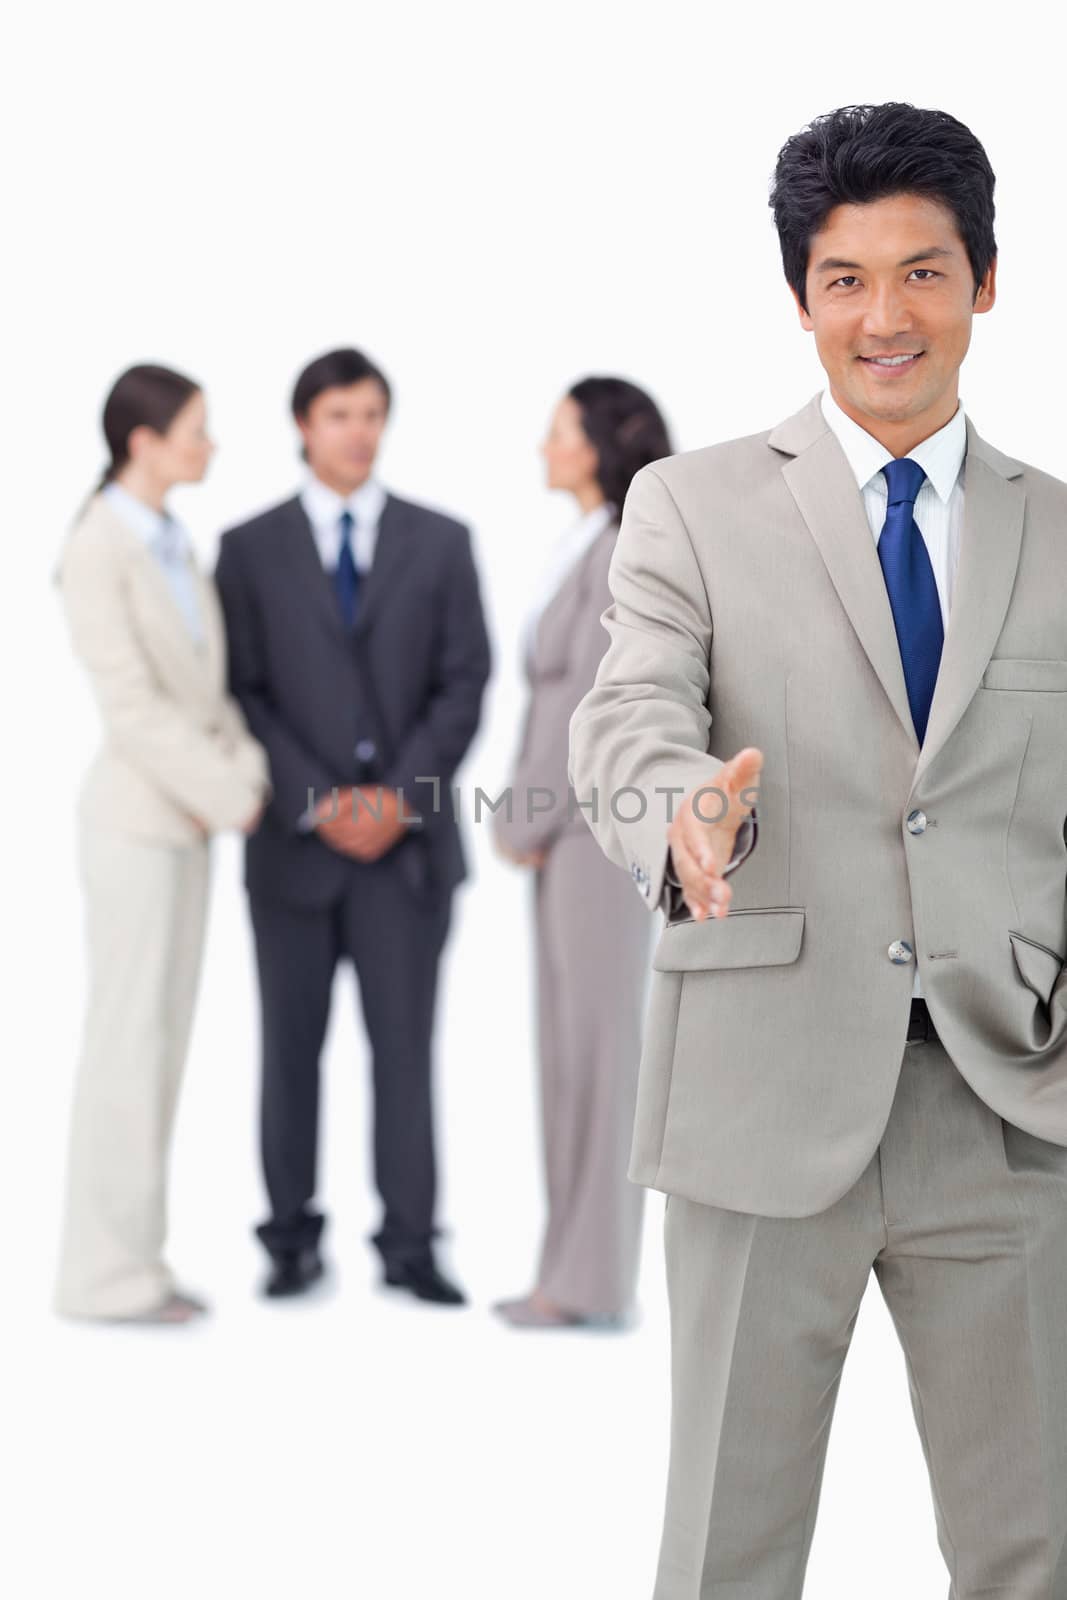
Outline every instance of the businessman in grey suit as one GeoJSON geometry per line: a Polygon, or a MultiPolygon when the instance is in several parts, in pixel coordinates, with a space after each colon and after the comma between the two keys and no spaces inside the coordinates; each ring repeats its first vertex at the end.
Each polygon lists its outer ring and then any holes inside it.
{"type": "Polygon", "coordinates": [[[653,463],[634,478],[610,569],[609,648],[571,723],[570,776],[600,843],[663,917],[646,1020],[631,1177],[668,1194],[665,1229],[672,1331],[673,1439],[655,1600],[795,1600],[802,1592],[834,1403],[856,1315],[873,1267],[902,1343],[953,1600],[1067,1598],[1067,604],[1067,485],[986,443],[959,402],[958,377],[975,315],[995,302],[994,176],[979,141],[952,116],[891,103],[835,110],[786,141],[771,194],[786,278],[828,378],[826,390],[772,430],[653,463]]]}
{"type": "Polygon", "coordinates": [[[388,1284],[435,1303],[459,1305],[465,1297],[440,1269],[434,1255],[436,1175],[431,1094],[431,1045],[438,967],[449,924],[452,893],[466,876],[465,855],[448,792],[476,728],[491,658],[468,528],[451,518],[388,493],[372,470],[392,398],[385,375],[359,351],[341,348],[311,362],[294,386],[293,409],[310,471],[300,494],[223,534],[216,576],[228,626],[230,687],[269,756],[273,794],[261,827],[247,840],[245,873],[256,949],[262,1016],[261,1150],[271,1213],[257,1231],[271,1259],[268,1295],[300,1294],[320,1276],[323,1212],[315,1205],[320,1055],[327,1027],[333,975],[340,960],[353,961],[373,1056],[375,1174],[384,1214],[375,1238],[388,1284]]]}

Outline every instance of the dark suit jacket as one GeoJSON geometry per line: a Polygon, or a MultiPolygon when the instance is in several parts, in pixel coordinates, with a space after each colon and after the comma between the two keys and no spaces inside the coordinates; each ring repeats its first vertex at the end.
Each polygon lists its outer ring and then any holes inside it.
{"type": "Polygon", "coordinates": [[[372,568],[362,575],[355,628],[350,633],[342,623],[331,576],[323,568],[312,529],[298,497],[223,533],[215,577],[227,624],[230,687],[269,757],[274,794],[259,829],[246,842],[245,883],[251,892],[298,905],[324,905],[345,889],[354,864],[298,825],[313,789],[318,800],[333,788],[364,782],[402,789],[424,818],[393,847],[415,892],[430,897],[446,894],[468,874],[448,786],[476,730],[491,658],[468,528],[447,516],[389,495],[380,520],[372,568]],[[434,776],[440,779],[438,810],[431,786],[414,780],[434,776]]]}

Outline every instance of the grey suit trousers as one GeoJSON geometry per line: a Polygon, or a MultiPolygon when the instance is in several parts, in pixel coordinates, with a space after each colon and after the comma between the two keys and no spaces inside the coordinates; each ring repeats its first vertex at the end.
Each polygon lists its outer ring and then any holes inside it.
{"type": "Polygon", "coordinates": [[[933,1032],[925,1042],[908,1044],[884,1136],[861,1178],[828,1210],[793,1219],[759,1216],[669,1196],[665,1221],[674,1404],[666,1517],[654,1600],[797,1600],[801,1596],[837,1389],[859,1307],[872,1265],[905,1353],[913,1407],[930,1474],[940,1546],[951,1574],[950,1600],[1067,1600],[1067,1150],[1007,1123],[975,1095],[933,1032]]]}
{"type": "Polygon", "coordinates": [[[588,830],[562,832],[550,845],[546,862],[536,875],[535,901],[539,1055],[548,1215],[538,1275],[538,1287],[554,1303],[582,1315],[617,1315],[631,1309],[638,1266],[644,1190],[627,1178],[641,1044],[642,1017],[650,972],[650,917],[633,892],[629,877],[605,856],[588,830]]]}

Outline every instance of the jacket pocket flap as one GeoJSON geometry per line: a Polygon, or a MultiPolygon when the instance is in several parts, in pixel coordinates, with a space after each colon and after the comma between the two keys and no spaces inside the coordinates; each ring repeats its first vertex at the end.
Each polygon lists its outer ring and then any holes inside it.
{"type": "Polygon", "coordinates": [[[1055,659],[1020,659],[994,658],[989,661],[982,679],[983,688],[1028,691],[1067,691],[1067,661],[1055,659]]]}
{"type": "Polygon", "coordinates": [[[1047,1004],[1064,964],[1063,959],[1052,950],[1024,935],[1009,931],[1013,953],[1018,971],[1025,984],[1047,1004]]]}
{"type": "Polygon", "coordinates": [[[801,947],[805,914],[802,906],[731,911],[725,918],[710,918],[699,922],[691,918],[666,925],[655,950],[652,965],[656,970],[681,970],[724,969],[785,964],[796,961],[801,947]]]}

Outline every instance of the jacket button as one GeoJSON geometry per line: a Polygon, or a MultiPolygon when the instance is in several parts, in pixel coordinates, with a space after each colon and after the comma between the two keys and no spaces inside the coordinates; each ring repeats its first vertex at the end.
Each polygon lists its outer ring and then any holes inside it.
{"type": "Polygon", "coordinates": [[[905,940],[895,940],[888,948],[889,959],[896,964],[908,964],[913,958],[913,947],[905,940]]]}
{"type": "Polygon", "coordinates": [[[914,835],[921,834],[926,830],[927,820],[925,813],[921,810],[913,810],[906,819],[907,830],[914,835]]]}
{"type": "Polygon", "coordinates": [[[356,744],[354,753],[358,760],[367,761],[372,759],[376,752],[376,745],[372,740],[366,739],[362,739],[356,744]]]}

